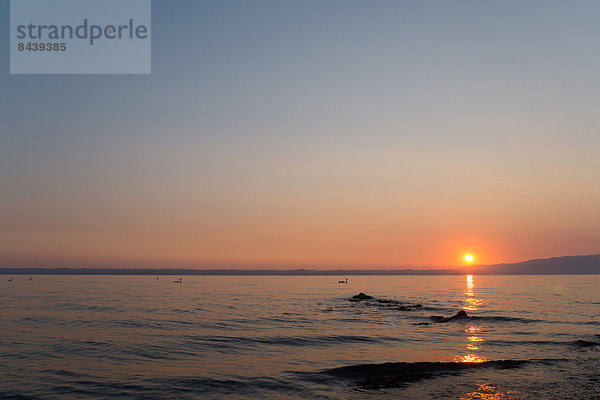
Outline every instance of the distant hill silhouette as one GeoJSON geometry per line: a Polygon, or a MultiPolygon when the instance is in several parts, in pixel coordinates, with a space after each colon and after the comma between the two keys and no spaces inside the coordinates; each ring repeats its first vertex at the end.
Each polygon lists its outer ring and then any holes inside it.
{"type": "Polygon", "coordinates": [[[570,256],[530,260],[522,262],[475,266],[468,268],[442,269],[348,269],[323,270],[305,269],[282,270],[272,269],[254,269],[250,270],[240,269],[138,269],[131,268],[121,269],[95,268],[0,268],[0,274],[53,275],[173,275],[177,276],[196,275],[319,275],[340,276],[363,275],[461,275],[470,273],[479,274],[516,274],[520,275],[543,274],[600,274],[600,254],[598,255],[570,256]]]}
{"type": "Polygon", "coordinates": [[[474,273],[493,274],[596,274],[600,273],[600,255],[586,255],[584,256],[569,256],[530,260],[516,263],[510,263],[486,266],[477,266],[473,268],[474,273]]]}

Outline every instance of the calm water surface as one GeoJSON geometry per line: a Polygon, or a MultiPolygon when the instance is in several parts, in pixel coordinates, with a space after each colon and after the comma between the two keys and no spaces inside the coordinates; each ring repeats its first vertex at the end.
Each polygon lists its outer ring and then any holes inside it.
{"type": "Polygon", "coordinates": [[[34,276],[30,282],[25,276],[1,277],[0,288],[0,399],[43,399],[86,398],[228,399],[257,398],[280,399],[549,399],[600,399],[600,276],[563,276],[350,276],[348,285],[337,283],[346,276],[276,277],[199,276],[183,278],[183,284],[173,283],[178,277],[126,276],[34,276]],[[431,316],[451,316],[461,309],[478,318],[435,323],[431,316]],[[359,291],[374,296],[371,300],[349,301],[359,291]]]}

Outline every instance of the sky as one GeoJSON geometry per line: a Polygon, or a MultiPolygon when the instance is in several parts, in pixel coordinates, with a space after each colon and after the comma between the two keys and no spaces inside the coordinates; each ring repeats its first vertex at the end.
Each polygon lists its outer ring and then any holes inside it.
{"type": "Polygon", "coordinates": [[[593,1],[406,1],[302,0],[244,1],[154,0],[152,4],[152,75],[9,75],[9,1],[0,0],[0,10],[0,80],[0,266],[11,267],[358,268],[448,267],[462,265],[464,253],[474,253],[477,263],[490,264],[556,256],[600,253],[600,50],[600,3],[593,1]]]}

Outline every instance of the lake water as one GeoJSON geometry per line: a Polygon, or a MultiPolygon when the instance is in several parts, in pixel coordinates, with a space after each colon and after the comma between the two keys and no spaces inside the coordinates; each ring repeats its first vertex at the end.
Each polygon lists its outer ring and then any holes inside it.
{"type": "Polygon", "coordinates": [[[178,277],[128,276],[34,276],[32,281],[18,274],[11,283],[8,276],[0,276],[0,399],[117,399],[121,398],[196,399],[600,399],[600,275],[522,276],[350,276],[348,285],[338,283],[341,277],[321,276],[185,276],[181,284],[174,282],[178,277]],[[443,323],[434,321],[431,316],[451,316],[461,309],[476,317],[443,323]],[[359,291],[375,297],[369,300],[349,301],[359,291]]]}

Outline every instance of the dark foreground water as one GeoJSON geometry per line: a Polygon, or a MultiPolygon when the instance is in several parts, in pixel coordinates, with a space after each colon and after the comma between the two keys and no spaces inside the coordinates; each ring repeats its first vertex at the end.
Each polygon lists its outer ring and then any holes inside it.
{"type": "Polygon", "coordinates": [[[52,276],[16,277],[0,276],[0,399],[113,399],[126,398],[161,399],[509,399],[600,399],[600,276],[588,276],[350,276],[348,285],[336,283],[341,277],[184,277],[182,284],[172,282],[180,277],[120,276],[52,276]],[[478,318],[436,322],[431,316],[451,316],[461,309],[478,318]],[[351,296],[362,291],[375,297],[369,300],[349,301],[351,296]]]}

